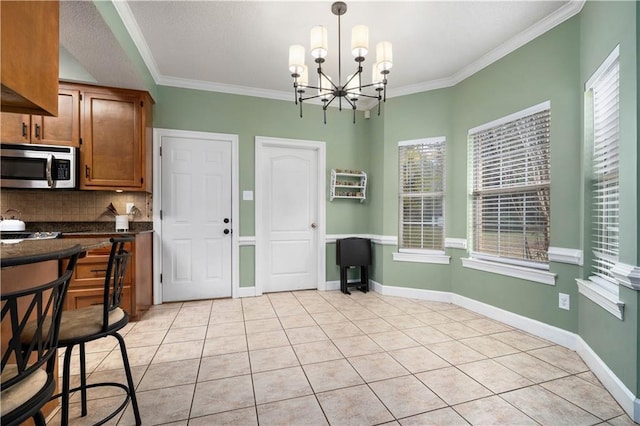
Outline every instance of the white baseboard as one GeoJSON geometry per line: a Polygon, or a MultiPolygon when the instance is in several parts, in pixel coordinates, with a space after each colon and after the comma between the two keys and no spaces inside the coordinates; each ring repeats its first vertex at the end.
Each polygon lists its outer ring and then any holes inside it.
{"type": "Polygon", "coordinates": [[[339,280],[337,281],[328,281],[323,285],[325,286],[320,285],[318,288],[319,291],[329,291],[340,290],[340,282],[339,280]]]}
{"type": "Polygon", "coordinates": [[[250,286],[252,287],[239,287],[237,294],[237,297],[241,298],[246,297],[255,297],[256,295],[256,291],[255,286],[250,286]]]}
{"type": "Polygon", "coordinates": [[[442,302],[452,303],[522,330],[539,337],[576,351],[630,417],[636,422],[640,422],[640,399],[636,397],[579,335],[539,321],[510,312],[454,293],[383,285],[374,281],[370,281],[370,288],[377,293],[384,295],[442,302]]]}

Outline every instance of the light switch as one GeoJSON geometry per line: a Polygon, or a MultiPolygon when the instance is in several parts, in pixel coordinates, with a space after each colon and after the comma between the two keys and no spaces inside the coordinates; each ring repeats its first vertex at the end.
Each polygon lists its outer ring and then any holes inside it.
{"type": "Polygon", "coordinates": [[[242,197],[243,201],[252,201],[253,199],[253,191],[249,190],[246,190],[242,192],[242,197]]]}

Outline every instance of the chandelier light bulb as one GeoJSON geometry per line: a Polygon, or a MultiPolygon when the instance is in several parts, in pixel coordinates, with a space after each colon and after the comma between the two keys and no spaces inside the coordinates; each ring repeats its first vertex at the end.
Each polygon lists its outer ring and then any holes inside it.
{"type": "Polygon", "coordinates": [[[358,25],[352,28],[352,36],[351,47],[352,55],[357,58],[366,56],[368,52],[369,38],[369,31],[367,26],[363,25],[358,25]]]}
{"type": "Polygon", "coordinates": [[[378,69],[381,71],[387,71],[391,69],[393,64],[392,46],[390,42],[386,41],[378,43],[376,47],[376,61],[378,65],[378,69]]]}
{"type": "Polygon", "coordinates": [[[304,46],[300,45],[291,45],[289,51],[289,69],[292,74],[296,74],[300,75],[305,67],[305,50],[304,46]]]}
{"type": "Polygon", "coordinates": [[[322,58],[326,57],[328,51],[328,47],[327,30],[324,26],[316,26],[311,29],[310,36],[310,41],[311,53],[314,58],[322,58]]]}

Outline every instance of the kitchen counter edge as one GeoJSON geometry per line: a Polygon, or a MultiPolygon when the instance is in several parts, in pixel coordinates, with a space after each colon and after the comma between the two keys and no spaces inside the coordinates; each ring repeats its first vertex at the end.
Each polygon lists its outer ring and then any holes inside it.
{"type": "Polygon", "coordinates": [[[68,257],[77,251],[84,252],[94,249],[104,247],[111,244],[108,238],[102,237],[100,238],[68,238],[33,240],[24,240],[18,243],[1,245],[0,256],[1,267],[6,267],[41,262],[41,261],[61,259],[68,257]]]}

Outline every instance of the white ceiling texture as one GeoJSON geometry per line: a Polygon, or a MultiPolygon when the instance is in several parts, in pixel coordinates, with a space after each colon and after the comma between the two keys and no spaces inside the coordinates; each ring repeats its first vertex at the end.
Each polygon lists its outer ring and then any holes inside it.
{"type": "MultiPolygon", "coordinates": [[[[301,44],[306,47],[311,83],[314,66],[309,51],[309,30],[317,24],[328,28],[329,53],[324,68],[328,76],[337,77],[338,28],[336,16],[331,13],[331,1],[121,1],[112,2],[157,84],[288,100],[292,98],[292,79],[288,70],[288,52],[290,44],[301,44]]],[[[350,52],[351,27],[360,24],[368,25],[370,34],[370,52],[364,64],[363,83],[368,83],[371,65],[375,59],[375,44],[380,41],[392,41],[394,64],[388,79],[388,97],[399,96],[453,85],[476,72],[578,13],[584,0],[566,1],[347,1],[348,10],[342,18],[342,77],[357,69],[350,52]]],[[[143,80],[92,1],[62,1],[60,11],[61,79],[112,86],[145,89],[143,80]]]]}

